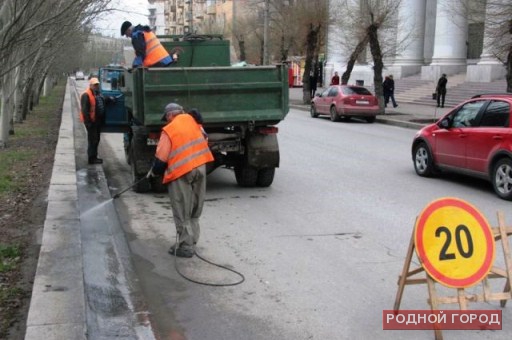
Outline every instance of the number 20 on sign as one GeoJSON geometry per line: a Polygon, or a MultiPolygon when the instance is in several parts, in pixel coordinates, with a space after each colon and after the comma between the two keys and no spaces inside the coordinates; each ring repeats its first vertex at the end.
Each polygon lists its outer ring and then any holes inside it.
{"type": "Polygon", "coordinates": [[[458,288],[464,288],[472,286],[484,279],[489,272],[494,262],[495,252],[495,244],[493,234],[489,224],[485,218],[474,206],[460,199],[447,197],[439,199],[430,203],[421,213],[416,222],[414,238],[416,252],[426,272],[436,281],[449,287],[458,288]]]}

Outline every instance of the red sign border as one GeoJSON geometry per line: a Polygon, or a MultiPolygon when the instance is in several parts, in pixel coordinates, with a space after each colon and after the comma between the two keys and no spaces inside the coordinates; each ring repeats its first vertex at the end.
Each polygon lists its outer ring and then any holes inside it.
{"type": "Polygon", "coordinates": [[[424,268],[430,276],[439,282],[453,288],[465,288],[473,286],[483,280],[493,265],[495,253],[495,240],[490,226],[485,218],[474,206],[467,202],[457,198],[442,198],[432,202],[423,210],[418,219],[415,228],[415,234],[414,238],[416,251],[424,268]],[[422,238],[420,240],[420,234],[422,236],[426,221],[435,210],[448,206],[453,206],[464,210],[473,216],[478,222],[482,228],[486,238],[487,252],[485,256],[485,260],[481,267],[472,275],[463,279],[456,279],[448,277],[439,272],[432,264],[427,257],[422,238]]]}

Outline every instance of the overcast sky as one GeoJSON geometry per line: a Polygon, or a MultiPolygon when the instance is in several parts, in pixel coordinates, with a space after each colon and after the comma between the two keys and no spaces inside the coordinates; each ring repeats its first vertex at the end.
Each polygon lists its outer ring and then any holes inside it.
{"type": "Polygon", "coordinates": [[[108,36],[114,36],[120,38],[120,28],[123,22],[127,20],[133,23],[133,25],[142,24],[148,24],[147,14],[148,15],[148,0],[112,0],[111,7],[117,10],[103,14],[94,24],[96,30],[108,36]]]}

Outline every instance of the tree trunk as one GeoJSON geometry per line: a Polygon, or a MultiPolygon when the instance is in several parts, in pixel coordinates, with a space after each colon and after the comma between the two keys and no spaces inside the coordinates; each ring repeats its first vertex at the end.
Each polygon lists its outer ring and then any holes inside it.
{"type": "Polygon", "coordinates": [[[7,95],[8,89],[7,91],[5,78],[4,77],[0,92],[0,98],[1,96],[0,105],[0,149],[6,147],[9,133],[9,128],[10,114],[8,108],[9,99],[7,95]]]}
{"type": "Polygon", "coordinates": [[[285,42],[285,38],[284,33],[281,37],[281,62],[283,63],[287,61],[288,57],[288,53],[289,51],[287,47],[286,49],[285,42]]]}
{"type": "Polygon", "coordinates": [[[239,39],[238,38],[239,51],[240,55],[239,60],[241,62],[246,60],[245,43],[243,36],[241,35],[239,39]]]}
{"type": "Polygon", "coordinates": [[[364,36],[364,37],[357,45],[356,47],[350,56],[349,60],[348,61],[346,70],[343,74],[341,78],[341,84],[346,85],[348,82],[350,78],[351,74],[352,71],[356,61],[359,56],[365,49],[369,39],[368,34],[364,36]]]}
{"type": "Polygon", "coordinates": [[[32,103],[33,84],[34,80],[33,77],[29,77],[26,82],[26,86],[24,88],[23,95],[22,114],[22,118],[24,121],[27,117],[29,111],[33,109],[29,106],[31,101],[32,103]]]}
{"type": "Polygon", "coordinates": [[[384,66],[382,58],[382,53],[380,45],[378,38],[378,25],[372,24],[367,28],[368,35],[370,48],[374,63],[374,68],[373,66],[374,74],[374,85],[375,95],[378,99],[380,107],[383,113],[384,110],[384,106],[383,89],[382,84],[383,82],[382,73],[384,66]]]}
{"type": "Polygon", "coordinates": [[[309,81],[310,77],[309,76],[312,69],[313,60],[317,49],[318,38],[318,34],[321,28],[321,24],[315,27],[311,23],[307,38],[306,55],[304,72],[303,75],[303,104],[311,104],[311,87],[309,81]]]}
{"type": "Polygon", "coordinates": [[[509,51],[507,57],[506,67],[507,71],[506,75],[507,89],[506,91],[509,93],[512,93],[512,43],[509,48],[509,51]]]}

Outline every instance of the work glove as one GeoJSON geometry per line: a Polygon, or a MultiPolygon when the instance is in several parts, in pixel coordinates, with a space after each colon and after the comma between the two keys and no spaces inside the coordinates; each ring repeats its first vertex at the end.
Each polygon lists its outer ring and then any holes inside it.
{"type": "Polygon", "coordinates": [[[150,179],[149,178],[155,177],[157,176],[153,173],[153,169],[151,168],[147,174],[146,177],[146,178],[150,179]]]}

